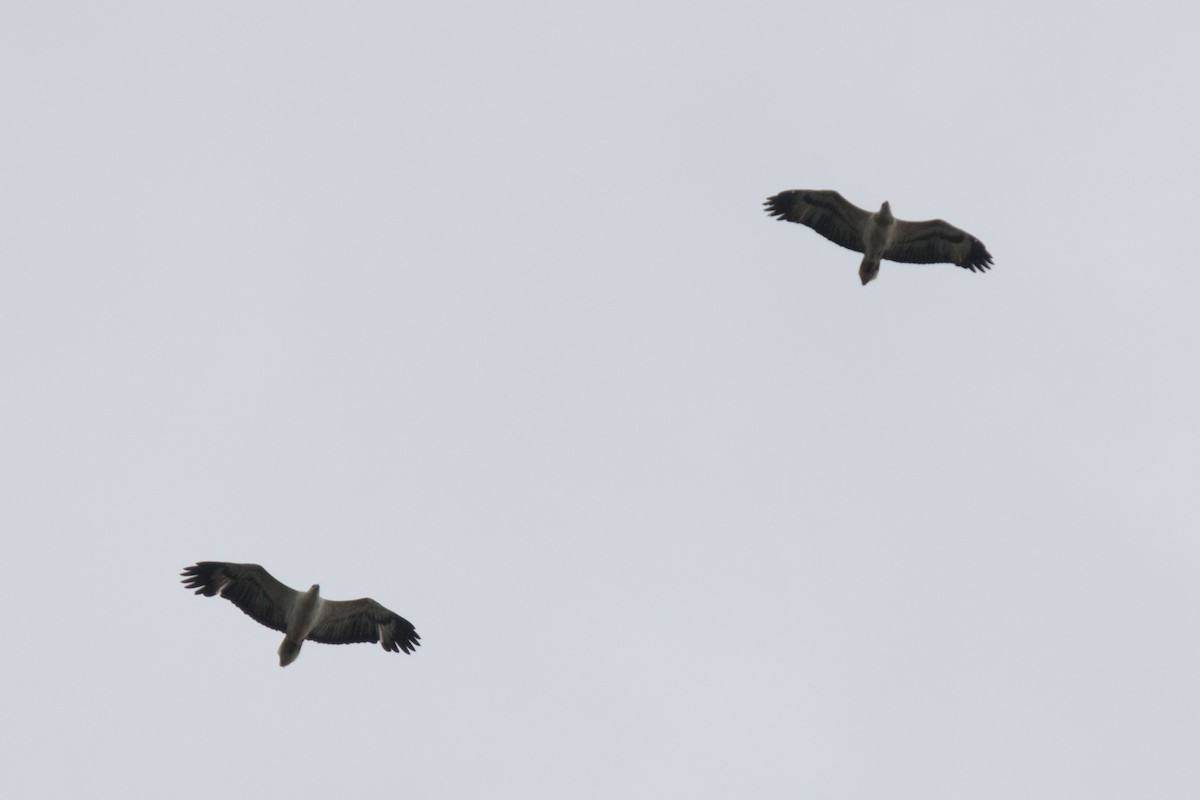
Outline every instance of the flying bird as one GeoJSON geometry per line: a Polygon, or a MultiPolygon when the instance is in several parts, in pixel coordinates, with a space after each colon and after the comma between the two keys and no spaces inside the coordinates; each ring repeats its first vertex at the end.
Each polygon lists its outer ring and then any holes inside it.
{"type": "Polygon", "coordinates": [[[411,623],[370,598],[345,601],[325,600],[319,596],[319,585],[315,584],[303,592],[294,590],[275,579],[261,565],[203,561],[183,569],[183,586],[209,597],[219,594],[261,624],[286,634],[278,650],[281,668],[295,661],[305,640],[328,644],[371,643],[380,642],[386,651],[412,653],[419,644],[419,637],[411,623]]]}
{"type": "Polygon", "coordinates": [[[888,202],[884,202],[878,212],[872,213],[857,207],[833,190],[787,190],[768,198],[764,204],[771,217],[807,225],[834,243],[864,255],[858,273],[864,286],[878,276],[881,259],[897,262],[921,264],[951,263],[975,272],[990,269],[992,257],[982,242],[966,232],[940,219],[916,222],[900,220],[893,217],[888,202]]]}

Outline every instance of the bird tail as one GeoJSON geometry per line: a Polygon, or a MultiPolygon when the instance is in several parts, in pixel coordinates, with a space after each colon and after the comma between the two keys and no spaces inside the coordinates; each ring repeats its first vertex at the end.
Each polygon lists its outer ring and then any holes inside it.
{"type": "Polygon", "coordinates": [[[280,659],[280,666],[285,667],[294,661],[298,657],[303,641],[294,641],[289,637],[285,637],[279,648],[278,652],[280,659]]]}
{"type": "Polygon", "coordinates": [[[864,256],[860,266],[859,274],[861,281],[864,286],[876,278],[880,269],[880,259],[877,258],[873,259],[869,256],[864,256]]]}

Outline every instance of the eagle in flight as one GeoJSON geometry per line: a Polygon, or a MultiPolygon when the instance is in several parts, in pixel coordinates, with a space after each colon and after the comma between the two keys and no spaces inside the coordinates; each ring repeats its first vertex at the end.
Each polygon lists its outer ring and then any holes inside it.
{"type": "Polygon", "coordinates": [[[202,561],[183,569],[183,586],[209,597],[219,594],[262,625],[284,633],[285,637],[278,650],[281,668],[296,660],[304,640],[328,644],[369,643],[380,642],[385,651],[412,653],[419,644],[419,637],[411,623],[370,598],[345,601],[325,600],[319,596],[319,585],[315,584],[302,593],[278,581],[260,565],[202,561]]]}
{"type": "Polygon", "coordinates": [[[878,276],[881,259],[897,262],[921,264],[951,263],[975,272],[990,269],[992,257],[982,242],[970,234],[940,219],[916,222],[900,220],[893,217],[888,202],[884,202],[878,212],[872,213],[857,207],[833,190],[787,190],[765,200],[766,212],[776,218],[807,225],[834,243],[864,255],[858,273],[864,286],[878,276]]]}

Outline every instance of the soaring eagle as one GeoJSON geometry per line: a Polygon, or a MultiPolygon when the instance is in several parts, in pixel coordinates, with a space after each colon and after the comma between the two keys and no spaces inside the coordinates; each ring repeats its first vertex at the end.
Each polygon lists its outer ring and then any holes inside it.
{"type": "Polygon", "coordinates": [[[412,653],[419,644],[419,637],[411,623],[370,598],[347,601],[325,600],[319,596],[319,585],[314,584],[305,592],[296,591],[278,581],[259,565],[204,561],[188,567],[181,573],[185,587],[209,597],[219,594],[229,600],[254,620],[286,635],[278,650],[281,668],[298,658],[303,641],[308,640],[328,644],[369,643],[380,642],[386,651],[412,653]]]}
{"type": "Polygon", "coordinates": [[[858,273],[864,286],[878,276],[881,259],[916,264],[951,263],[975,272],[990,269],[992,257],[982,242],[966,232],[940,219],[912,222],[893,218],[888,201],[884,202],[877,213],[871,213],[848,202],[838,192],[829,190],[788,190],[768,198],[764,203],[769,214],[780,219],[807,225],[834,243],[864,255],[858,273]]]}

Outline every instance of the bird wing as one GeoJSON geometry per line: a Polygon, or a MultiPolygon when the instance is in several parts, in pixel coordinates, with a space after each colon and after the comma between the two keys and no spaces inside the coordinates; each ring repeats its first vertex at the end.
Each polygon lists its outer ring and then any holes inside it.
{"type": "Polygon", "coordinates": [[[857,252],[864,252],[864,232],[871,214],[849,202],[836,191],[828,190],[788,190],[775,195],[764,202],[769,214],[780,219],[809,226],[827,239],[841,246],[857,252]]]}
{"type": "Polygon", "coordinates": [[[217,594],[229,600],[249,616],[264,626],[287,633],[286,613],[299,593],[276,580],[261,565],[203,561],[186,568],[181,574],[186,588],[195,589],[195,593],[211,597],[217,594]]]}
{"type": "Polygon", "coordinates": [[[411,653],[419,643],[419,636],[410,622],[369,598],[347,601],[325,601],[324,610],[317,624],[306,638],[310,640],[326,644],[373,643],[382,641],[383,648],[389,651],[411,653]]]}
{"type": "Polygon", "coordinates": [[[974,271],[985,271],[991,267],[992,257],[982,242],[966,232],[940,219],[917,222],[896,220],[893,234],[888,247],[882,257],[890,261],[916,264],[949,263],[974,271]]]}

